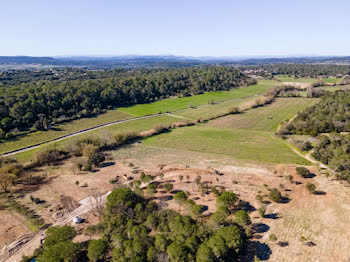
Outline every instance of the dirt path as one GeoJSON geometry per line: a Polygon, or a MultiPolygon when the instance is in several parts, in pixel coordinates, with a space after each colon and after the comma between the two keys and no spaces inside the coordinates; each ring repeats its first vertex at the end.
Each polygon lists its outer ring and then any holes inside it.
{"type": "MultiPolygon", "coordinates": [[[[0,251],[0,261],[7,262],[15,262],[21,260],[22,255],[28,255],[32,254],[40,246],[40,242],[46,229],[39,232],[25,235],[16,240],[9,244],[4,246],[0,251]]],[[[74,217],[83,215],[87,213],[93,209],[96,205],[96,198],[89,196],[79,201],[80,206],[60,219],[54,224],[49,226],[61,226],[71,224],[74,217]]],[[[108,190],[108,192],[98,197],[98,204],[104,205],[107,199],[107,196],[112,192],[108,190]]],[[[164,178],[160,178],[158,177],[151,182],[154,182],[166,178],[172,177],[178,174],[171,174],[171,170],[169,174],[164,176],[164,178]]],[[[147,187],[149,183],[142,183],[139,187],[143,188],[147,187]]],[[[122,183],[127,185],[130,181],[122,183]]]]}
{"type": "MultiPolygon", "coordinates": [[[[86,129],[85,129],[75,132],[62,136],[43,142],[26,147],[7,152],[1,155],[0,156],[4,157],[13,155],[35,149],[42,145],[60,141],[65,139],[79,135],[96,130],[106,127],[110,126],[127,122],[139,120],[149,118],[162,116],[167,115],[174,117],[186,119],[186,118],[179,116],[173,115],[173,113],[177,113],[193,109],[194,108],[187,108],[167,113],[162,113],[144,116],[131,118],[122,120],[115,121],[108,123],[103,124],[86,129]]],[[[257,95],[253,95],[249,96],[221,101],[214,103],[217,104],[226,103],[228,102],[254,97],[257,95]]],[[[212,105],[210,104],[205,104],[203,105],[198,106],[195,108],[200,108],[212,105]]]]}

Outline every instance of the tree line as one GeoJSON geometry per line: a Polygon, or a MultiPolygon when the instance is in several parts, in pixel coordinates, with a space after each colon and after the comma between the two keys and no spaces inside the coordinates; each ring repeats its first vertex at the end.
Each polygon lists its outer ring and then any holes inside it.
{"type": "Polygon", "coordinates": [[[43,130],[50,128],[51,124],[67,121],[99,114],[109,109],[136,104],[148,103],[173,96],[189,96],[206,92],[232,89],[244,85],[255,83],[255,81],[243,75],[237,68],[215,66],[199,68],[164,69],[121,71],[118,77],[111,77],[100,79],[80,80],[57,82],[59,81],[36,82],[22,85],[3,88],[0,97],[0,137],[7,138],[11,136],[13,132],[30,129],[43,130]]]}
{"type": "Polygon", "coordinates": [[[340,90],[335,92],[322,96],[320,102],[307,108],[303,111],[298,113],[297,117],[292,122],[285,125],[280,129],[280,134],[296,134],[316,136],[321,133],[329,133],[333,132],[337,133],[342,132],[350,132],[350,91],[344,91],[340,90]]]}

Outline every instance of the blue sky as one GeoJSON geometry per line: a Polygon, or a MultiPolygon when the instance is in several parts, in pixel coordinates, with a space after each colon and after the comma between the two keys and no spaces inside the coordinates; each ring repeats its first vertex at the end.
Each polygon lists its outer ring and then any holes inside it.
{"type": "Polygon", "coordinates": [[[0,22],[1,26],[0,55],[26,55],[41,56],[82,55],[169,54],[191,56],[252,56],[322,55],[350,55],[350,20],[349,16],[350,0],[230,0],[114,0],[15,0],[7,1],[3,0],[0,6],[0,22]]]}

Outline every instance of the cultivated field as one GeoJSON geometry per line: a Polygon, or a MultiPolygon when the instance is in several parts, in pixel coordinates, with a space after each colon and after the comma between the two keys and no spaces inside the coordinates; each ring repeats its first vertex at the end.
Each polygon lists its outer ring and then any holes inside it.
{"type": "Polygon", "coordinates": [[[131,115],[137,116],[141,116],[155,114],[160,113],[171,112],[179,110],[186,109],[192,106],[194,107],[206,104],[210,104],[212,102],[218,102],[232,99],[236,99],[262,94],[266,91],[266,89],[279,83],[276,81],[262,80],[259,84],[235,89],[228,91],[224,91],[212,92],[193,96],[189,97],[175,98],[166,99],[152,103],[148,104],[141,104],[123,108],[120,108],[120,111],[124,112],[131,115]]]}
{"type": "Polygon", "coordinates": [[[278,98],[272,104],[257,108],[246,111],[240,114],[231,115],[209,122],[208,125],[211,126],[223,128],[235,128],[252,130],[261,131],[267,131],[271,132],[276,131],[281,122],[288,120],[302,110],[318,101],[317,99],[303,98],[278,98]]]}
{"type": "Polygon", "coordinates": [[[268,132],[261,132],[238,129],[226,130],[218,128],[208,127],[203,125],[201,126],[188,127],[174,130],[169,133],[162,134],[157,136],[148,138],[143,142],[145,145],[170,148],[193,151],[226,155],[230,156],[234,158],[252,160],[263,162],[274,163],[307,164],[308,162],[294,153],[282,142],[275,138],[268,132]]]}

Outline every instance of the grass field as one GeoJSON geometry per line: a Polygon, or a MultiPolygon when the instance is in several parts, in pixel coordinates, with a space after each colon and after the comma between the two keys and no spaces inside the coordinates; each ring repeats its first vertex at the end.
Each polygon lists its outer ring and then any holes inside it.
{"type": "MultiPolygon", "coordinates": [[[[102,132],[105,130],[108,130],[112,132],[119,131],[123,131],[130,130],[138,132],[149,130],[156,124],[171,124],[171,123],[183,120],[175,117],[164,115],[160,116],[138,120],[134,120],[106,127],[96,130],[83,134],[79,135],[79,137],[88,136],[102,132]]],[[[33,154],[38,151],[45,147],[44,144],[43,146],[21,153],[16,154],[17,160],[22,161],[26,161],[32,158],[33,154]]],[[[51,143],[45,146],[48,147],[55,147],[59,148],[65,146],[77,137],[72,137],[56,142],[51,143]]]]}
{"type": "Polygon", "coordinates": [[[274,77],[283,82],[296,82],[307,83],[311,83],[317,81],[317,79],[315,78],[295,78],[294,76],[282,75],[277,75],[274,77]]]}
{"type": "Polygon", "coordinates": [[[169,112],[185,109],[189,108],[191,106],[195,106],[194,107],[206,104],[211,103],[211,101],[217,102],[222,101],[233,99],[237,99],[249,96],[257,95],[262,94],[266,91],[266,89],[277,84],[277,81],[263,80],[258,84],[240,88],[228,91],[224,91],[212,92],[199,95],[191,96],[192,97],[172,98],[166,99],[152,103],[148,104],[140,104],[128,107],[120,108],[120,112],[121,111],[134,116],[142,116],[160,113],[169,112]]]}
{"type": "Polygon", "coordinates": [[[85,129],[102,124],[125,119],[133,117],[117,110],[111,110],[104,114],[100,115],[96,117],[86,118],[76,120],[62,124],[53,126],[53,129],[48,131],[39,131],[31,133],[20,135],[6,142],[0,143],[0,154],[2,154],[10,151],[40,143],[74,132],[85,129]]]}
{"type": "Polygon", "coordinates": [[[315,103],[319,100],[316,99],[306,98],[278,98],[274,103],[261,107],[249,110],[242,113],[241,114],[231,115],[209,122],[208,125],[211,126],[223,128],[235,128],[259,131],[266,131],[271,132],[276,131],[281,122],[288,120],[300,111],[306,108],[306,107],[315,103]]]}
{"type": "Polygon", "coordinates": [[[215,116],[222,113],[227,113],[228,109],[234,106],[238,106],[243,104],[246,102],[255,100],[257,98],[248,97],[250,98],[242,98],[235,100],[227,102],[220,103],[212,105],[209,105],[202,107],[191,109],[185,111],[174,113],[174,115],[180,116],[191,119],[195,120],[199,118],[207,118],[215,116]]]}
{"type": "Polygon", "coordinates": [[[339,90],[350,90],[350,85],[342,85],[338,86],[325,86],[321,88],[324,89],[324,90],[333,92],[339,90]]]}
{"type": "Polygon", "coordinates": [[[238,159],[246,159],[256,161],[272,163],[309,164],[307,161],[297,155],[293,152],[282,142],[272,137],[269,132],[262,132],[237,129],[222,129],[210,127],[203,125],[199,126],[188,127],[172,130],[171,132],[148,138],[144,140],[144,145],[170,148],[207,153],[212,153],[222,155],[228,155],[238,159]]]}
{"type": "MultiPolygon", "coordinates": [[[[232,99],[240,99],[247,96],[264,93],[266,89],[278,83],[276,81],[262,80],[256,85],[234,89],[230,91],[214,92],[182,98],[174,98],[166,99],[150,104],[142,104],[109,111],[107,113],[94,117],[81,119],[66,123],[54,126],[52,130],[48,131],[41,131],[20,135],[6,142],[0,143],[0,154],[36,144],[45,142],[70,133],[89,128],[106,123],[131,118],[137,116],[143,116],[152,114],[156,114],[160,112],[170,112],[188,108],[190,104],[194,106],[204,105],[212,101],[222,101],[232,99]]],[[[138,131],[137,123],[133,128],[134,128],[138,131]]],[[[112,130],[115,127],[111,127],[112,130]]]]}

